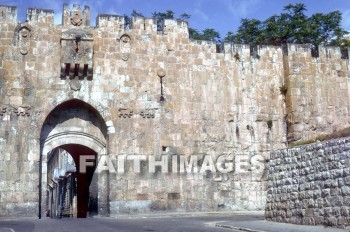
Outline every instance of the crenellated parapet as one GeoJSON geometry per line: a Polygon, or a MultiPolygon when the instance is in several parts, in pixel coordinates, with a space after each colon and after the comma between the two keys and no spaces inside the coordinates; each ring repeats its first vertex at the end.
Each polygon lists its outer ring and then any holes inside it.
{"type": "Polygon", "coordinates": [[[34,24],[53,25],[54,25],[54,11],[49,9],[27,8],[27,14],[26,18],[29,23],[34,24]]]}
{"type": "Polygon", "coordinates": [[[137,17],[132,17],[132,29],[133,31],[137,31],[141,33],[143,32],[147,34],[157,33],[156,32],[157,30],[157,26],[155,21],[153,18],[137,17]]]}
{"type": "MultiPolygon", "coordinates": [[[[275,49],[282,49],[285,63],[285,72],[287,76],[303,74],[311,75],[315,70],[326,75],[347,76],[348,66],[343,61],[349,57],[349,52],[336,47],[325,47],[321,46],[315,51],[308,45],[289,44],[281,47],[269,46],[263,46],[251,47],[250,45],[225,43],[219,48],[213,41],[197,41],[189,39],[188,25],[187,21],[167,19],[159,23],[154,18],[134,17],[127,22],[124,16],[104,14],[99,14],[96,19],[96,27],[90,26],[90,8],[86,6],[82,7],[76,3],[70,8],[66,3],[63,7],[62,25],[54,25],[54,10],[28,8],[26,22],[21,23],[17,22],[17,8],[12,6],[0,6],[0,22],[7,23],[8,27],[2,27],[7,36],[2,36],[2,44],[13,45],[19,48],[21,54],[26,55],[31,53],[30,45],[34,43],[33,38],[41,33],[43,37],[51,36],[56,37],[60,36],[61,56],[69,50],[74,51],[79,45],[83,48],[85,43],[91,43],[86,50],[92,50],[95,39],[104,43],[102,50],[109,49],[120,51],[124,60],[130,55],[124,55],[132,52],[132,48],[143,46],[148,53],[157,49],[161,52],[174,55],[187,51],[194,57],[200,58],[208,54],[220,60],[247,62],[254,60],[259,60],[262,56],[274,54],[275,49]],[[270,52],[260,53],[270,48],[270,52]],[[330,74],[326,74],[330,70],[334,70],[330,74]],[[334,64],[333,68],[327,65],[334,64]],[[69,49],[65,44],[69,43],[69,49]],[[47,32],[49,35],[42,34],[47,32]]],[[[84,56],[84,64],[92,65],[91,52],[84,56]]],[[[75,63],[78,59],[76,55],[71,55],[68,62],[66,57],[64,63],[75,63]]],[[[271,56],[271,59],[282,59],[282,57],[271,56]]],[[[82,52],[81,48],[76,50],[82,52]]]]}
{"type": "MultiPolygon", "coordinates": [[[[154,18],[138,17],[132,17],[130,22],[126,22],[124,16],[107,14],[99,14],[96,18],[96,27],[91,27],[90,20],[90,8],[87,6],[82,7],[78,4],[74,4],[71,9],[67,4],[63,4],[62,31],[70,29],[77,29],[93,31],[105,31],[114,34],[117,38],[125,33],[143,36],[162,36],[169,39],[170,42],[181,43],[185,44],[189,43],[195,46],[200,46],[201,50],[205,50],[209,53],[221,53],[225,54],[226,59],[244,60],[255,59],[259,58],[259,49],[263,46],[253,47],[246,45],[224,43],[219,50],[214,42],[206,41],[189,41],[188,22],[180,20],[170,19],[166,19],[161,22],[157,22],[154,18]]],[[[308,60],[314,57],[322,59],[347,59],[349,56],[347,51],[341,51],[340,48],[332,47],[324,47],[320,46],[315,52],[309,45],[286,45],[284,51],[284,55],[299,57],[303,56],[308,60]]],[[[54,23],[54,10],[30,8],[27,11],[26,24],[43,27],[51,27],[54,23]]],[[[0,20],[10,22],[17,24],[17,8],[13,6],[0,6],[0,20]]],[[[274,50],[275,46],[267,46],[274,50]]]]}
{"type": "Polygon", "coordinates": [[[99,14],[96,19],[96,29],[99,30],[106,30],[112,32],[120,31],[124,31],[125,29],[125,17],[116,15],[106,14],[99,14]]]}
{"type": "Polygon", "coordinates": [[[165,19],[163,22],[161,29],[162,27],[163,29],[163,34],[171,34],[169,33],[175,34],[181,36],[187,36],[188,38],[188,22],[181,20],[175,20],[165,19]]]}
{"type": "Polygon", "coordinates": [[[16,22],[17,20],[17,7],[15,6],[4,6],[0,5],[0,20],[6,22],[16,22]]]}
{"type": "Polygon", "coordinates": [[[163,35],[167,35],[181,37],[188,37],[188,23],[184,21],[180,20],[165,19],[164,21],[157,23],[155,19],[151,18],[141,17],[132,17],[130,22],[126,22],[124,16],[105,14],[99,14],[96,19],[96,30],[103,30],[107,29],[111,31],[126,31],[131,32],[137,34],[146,34],[163,35]]]}

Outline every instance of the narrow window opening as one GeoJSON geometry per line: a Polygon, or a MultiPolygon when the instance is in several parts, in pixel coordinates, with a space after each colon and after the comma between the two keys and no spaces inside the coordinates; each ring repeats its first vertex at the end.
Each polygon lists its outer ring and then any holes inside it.
{"type": "Polygon", "coordinates": [[[272,128],[273,124],[272,120],[268,120],[267,123],[267,125],[270,131],[272,128]]]}
{"type": "Polygon", "coordinates": [[[163,20],[157,20],[156,25],[157,23],[157,31],[159,32],[163,31],[163,20]]]}
{"type": "Polygon", "coordinates": [[[131,29],[131,18],[126,15],[124,15],[124,29],[127,30],[131,29]]]}
{"type": "Polygon", "coordinates": [[[218,44],[216,44],[216,53],[221,53],[221,46],[218,44]]]}
{"type": "Polygon", "coordinates": [[[318,46],[315,46],[311,48],[311,56],[315,58],[318,58],[319,56],[319,50],[318,46]]]}
{"type": "Polygon", "coordinates": [[[164,78],[160,77],[161,91],[160,101],[165,101],[165,99],[163,91],[163,79],[164,78]]]}
{"type": "Polygon", "coordinates": [[[349,59],[349,53],[347,49],[343,49],[342,51],[341,49],[341,58],[344,59],[349,59]]]}

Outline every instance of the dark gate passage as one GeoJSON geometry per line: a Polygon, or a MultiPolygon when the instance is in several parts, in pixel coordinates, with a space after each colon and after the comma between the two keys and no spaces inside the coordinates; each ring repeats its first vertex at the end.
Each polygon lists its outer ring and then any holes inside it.
{"type": "Polygon", "coordinates": [[[87,173],[79,173],[80,168],[79,157],[82,156],[94,155],[96,158],[97,153],[91,149],[87,147],[81,145],[75,144],[68,144],[66,145],[60,146],[69,153],[71,154],[76,164],[77,188],[77,218],[85,218],[88,211],[97,211],[97,204],[95,210],[93,206],[89,206],[89,202],[90,194],[89,187],[91,183],[96,165],[96,164],[92,167],[87,167],[87,173]]]}
{"type": "MultiPolygon", "coordinates": [[[[71,156],[75,164],[75,171],[65,169],[64,173],[60,174],[60,179],[57,183],[55,189],[52,189],[51,194],[48,194],[48,215],[46,216],[55,217],[69,217],[86,218],[89,214],[89,216],[97,214],[97,185],[95,182],[92,186],[93,190],[90,189],[96,165],[95,161],[93,166],[88,166],[85,173],[79,172],[80,168],[80,156],[89,156],[94,155],[96,160],[97,153],[91,149],[82,145],[76,144],[67,144],[59,147],[58,149],[63,149],[71,156]]],[[[63,163],[62,158],[59,158],[58,163],[63,163]]],[[[48,170],[49,172],[53,172],[53,170],[48,170]]]]}

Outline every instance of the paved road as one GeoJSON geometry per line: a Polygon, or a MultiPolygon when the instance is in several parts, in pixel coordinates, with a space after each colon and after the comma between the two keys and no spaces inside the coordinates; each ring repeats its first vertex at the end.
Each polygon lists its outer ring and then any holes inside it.
{"type": "Polygon", "coordinates": [[[244,231],[257,232],[314,232],[337,232],[344,231],[349,232],[349,230],[344,230],[333,228],[325,228],[321,226],[304,226],[272,222],[265,221],[262,213],[253,213],[221,213],[195,214],[188,213],[184,214],[134,215],[136,216],[120,215],[116,218],[61,219],[49,219],[47,218],[39,220],[34,218],[30,219],[0,219],[0,232],[91,232],[113,232],[168,232],[188,232],[240,232],[244,231]]]}
{"type": "Polygon", "coordinates": [[[238,230],[216,227],[215,223],[230,220],[230,216],[226,215],[224,216],[202,216],[198,217],[188,216],[161,216],[163,217],[131,218],[99,218],[77,219],[12,219],[0,220],[0,232],[68,232],[72,231],[77,232],[94,232],[98,231],[109,232],[139,232],[185,232],[189,231],[194,232],[207,232],[211,231],[216,232],[237,232],[238,230]]]}

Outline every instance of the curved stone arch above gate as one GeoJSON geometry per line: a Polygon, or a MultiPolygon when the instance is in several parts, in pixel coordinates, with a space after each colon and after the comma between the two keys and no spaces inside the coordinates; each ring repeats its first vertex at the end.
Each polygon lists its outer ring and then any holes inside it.
{"type": "MultiPolygon", "coordinates": [[[[44,143],[43,146],[42,158],[42,162],[47,162],[47,156],[50,151],[54,149],[64,145],[71,144],[81,145],[86,147],[89,148],[94,151],[99,155],[103,155],[107,154],[107,150],[106,141],[102,141],[99,139],[91,135],[84,133],[73,132],[75,131],[71,132],[67,132],[56,134],[47,138],[44,143]],[[73,143],[71,142],[74,141],[73,143]]],[[[42,176],[44,177],[42,181],[45,185],[46,183],[47,175],[47,166],[43,166],[42,171],[42,176]]]]}
{"type": "Polygon", "coordinates": [[[106,154],[107,150],[106,141],[102,141],[98,138],[86,133],[79,132],[73,131],[68,131],[66,132],[58,133],[48,137],[44,142],[42,156],[43,154],[43,161],[46,161],[47,156],[48,152],[54,149],[63,145],[70,144],[71,144],[73,140],[75,145],[76,144],[84,146],[89,148],[93,150],[98,154],[106,154]]]}
{"type": "Polygon", "coordinates": [[[59,98],[51,99],[47,101],[46,100],[41,108],[42,110],[39,117],[38,118],[36,123],[40,129],[43,125],[48,116],[55,108],[64,103],[71,100],[78,100],[88,105],[95,110],[96,110],[101,117],[104,121],[107,128],[107,134],[111,134],[115,133],[115,129],[114,124],[112,120],[111,114],[108,108],[100,103],[97,102],[89,98],[87,99],[80,97],[73,97],[75,98],[67,97],[61,97],[59,98]]]}

